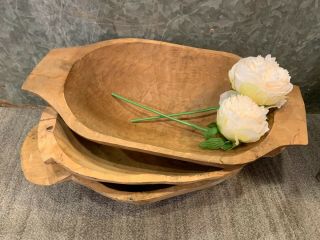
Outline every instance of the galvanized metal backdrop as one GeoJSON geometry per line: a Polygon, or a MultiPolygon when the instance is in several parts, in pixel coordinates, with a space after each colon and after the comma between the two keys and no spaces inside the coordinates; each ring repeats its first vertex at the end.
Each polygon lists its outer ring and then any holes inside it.
{"type": "Polygon", "coordinates": [[[198,47],[229,51],[244,56],[270,53],[276,56],[281,65],[288,69],[291,73],[293,82],[301,86],[309,112],[320,112],[320,99],[318,95],[320,88],[320,9],[319,0],[232,0],[228,1],[216,0],[146,0],[142,1],[132,0],[125,1],[111,0],[107,1],[101,0],[86,1],[82,0],[58,0],[54,1],[36,0],[19,1],[15,0],[1,0],[0,13],[0,99],[17,104],[44,104],[40,99],[21,92],[20,87],[25,78],[45,54],[52,48],[86,44],[108,39],[127,37],[135,37],[161,40],[198,47]]]}

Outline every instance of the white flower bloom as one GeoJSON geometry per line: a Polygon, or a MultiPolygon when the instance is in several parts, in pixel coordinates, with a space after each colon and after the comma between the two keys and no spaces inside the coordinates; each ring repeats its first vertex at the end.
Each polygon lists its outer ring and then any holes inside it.
{"type": "Polygon", "coordinates": [[[271,55],[267,55],[264,59],[263,56],[242,58],[234,65],[229,72],[229,78],[233,89],[244,95],[248,96],[259,105],[275,107],[280,108],[286,101],[286,95],[293,89],[293,85],[290,82],[290,76],[287,70],[279,66],[275,58],[272,58],[271,55]]]}
{"type": "Polygon", "coordinates": [[[233,95],[223,101],[222,102],[217,113],[217,124],[220,132],[229,140],[233,141],[237,145],[241,142],[247,143],[251,142],[255,142],[259,140],[265,133],[269,131],[268,123],[267,118],[268,109],[258,105],[254,102],[249,97],[241,95],[233,95]]]}
{"type": "Polygon", "coordinates": [[[219,101],[219,105],[221,105],[223,101],[232,96],[236,95],[240,94],[239,93],[233,90],[228,90],[230,91],[227,91],[221,94],[220,97],[219,101]]]}

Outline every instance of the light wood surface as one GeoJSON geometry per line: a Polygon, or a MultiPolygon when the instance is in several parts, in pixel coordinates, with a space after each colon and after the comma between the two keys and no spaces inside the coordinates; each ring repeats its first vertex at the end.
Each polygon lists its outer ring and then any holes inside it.
{"type": "Polygon", "coordinates": [[[120,149],[89,141],[73,133],[57,115],[57,113],[49,107],[44,110],[39,123],[38,132],[39,140],[38,145],[42,158],[47,162],[54,162],[58,163],[71,172],[75,174],[92,180],[117,183],[136,184],[184,184],[204,180],[209,180],[218,179],[232,175],[234,171],[238,171],[243,166],[238,166],[225,169],[218,168],[210,166],[205,166],[166,158],[148,154],[120,149]]]}
{"type": "Polygon", "coordinates": [[[28,134],[23,144],[21,151],[21,163],[24,175],[25,175],[26,179],[32,183],[40,185],[51,185],[62,182],[71,180],[89,188],[98,193],[104,196],[112,199],[118,201],[136,204],[142,204],[154,202],[190,192],[214,186],[235,175],[239,170],[231,172],[233,173],[216,180],[206,181],[199,181],[199,182],[182,185],[135,185],[113,184],[94,181],[74,175],[70,173],[58,164],[54,163],[46,163],[41,157],[38,147],[37,126],[35,126],[28,134]]]}
{"type": "MultiPolygon", "coordinates": [[[[198,147],[199,142],[203,140],[203,136],[188,128],[168,121],[135,124],[129,123],[129,119],[146,116],[146,113],[111,97],[111,92],[115,92],[166,113],[185,111],[217,105],[220,94],[230,89],[230,85],[227,74],[232,65],[239,60],[239,56],[229,53],[194,48],[157,41],[137,39],[118,39],[98,43],[81,47],[51,50],[32,72],[24,84],[22,88],[40,96],[56,109],[69,127],[79,134],[88,139],[108,145],[209,165],[217,166],[222,165],[235,165],[247,163],[267,154],[277,148],[289,145],[302,145],[307,144],[307,135],[305,109],[299,88],[295,86],[293,90],[288,97],[288,103],[279,110],[269,116],[271,130],[268,135],[256,143],[245,145],[228,152],[203,150],[198,147]]],[[[192,118],[188,120],[205,126],[215,120],[215,114],[192,118]]]]}
{"type": "Polygon", "coordinates": [[[55,163],[51,164],[46,164],[42,161],[38,147],[37,126],[35,126],[28,134],[22,146],[21,151],[21,166],[25,176],[28,181],[40,185],[50,185],[65,181],[70,180],[71,174],[60,166],[55,163]]]}
{"type": "Polygon", "coordinates": [[[270,152],[263,157],[266,157],[273,158],[274,157],[281,153],[285,148],[286,147],[280,147],[270,152]]]}
{"type": "MultiPolygon", "coordinates": [[[[84,186],[85,186],[102,195],[117,201],[135,204],[144,204],[151,203],[159,201],[177,196],[196,191],[212,187],[236,175],[235,171],[233,174],[216,180],[200,181],[199,182],[181,185],[161,186],[154,185],[155,190],[143,191],[139,191],[139,188],[143,188],[144,185],[135,186],[136,191],[132,191],[132,185],[126,185],[119,187],[124,190],[118,190],[119,186],[118,187],[107,185],[103,185],[106,183],[97,182],[82,178],[74,176],[72,180],[84,186]],[[129,191],[125,190],[128,187],[129,191]]],[[[153,186],[152,184],[147,186],[153,186]]]]}

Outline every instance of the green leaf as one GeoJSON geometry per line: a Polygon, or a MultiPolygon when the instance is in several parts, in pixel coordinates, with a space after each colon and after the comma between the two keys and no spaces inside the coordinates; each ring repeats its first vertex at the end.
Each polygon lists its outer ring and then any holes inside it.
{"type": "Polygon", "coordinates": [[[226,151],[229,150],[234,149],[232,148],[236,147],[235,143],[234,143],[230,141],[225,141],[224,145],[221,147],[221,149],[226,151]]]}
{"type": "Polygon", "coordinates": [[[225,142],[226,141],[222,138],[210,138],[204,141],[199,144],[199,147],[203,149],[217,150],[220,149],[223,145],[224,147],[225,142]]]}
{"type": "Polygon", "coordinates": [[[208,128],[212,128],[216,127],[217,129],[217,125],[216,122],[213,122],[207,125],[208,128]]]}
{"type": "Polygon", "coordinates": [[[217,127],[211,127],[213,128],[208,128],[208,132],[207,130],[204,134],[204,137],[207,139],[211,138],[218,133],[218,131],[217,127]]]}

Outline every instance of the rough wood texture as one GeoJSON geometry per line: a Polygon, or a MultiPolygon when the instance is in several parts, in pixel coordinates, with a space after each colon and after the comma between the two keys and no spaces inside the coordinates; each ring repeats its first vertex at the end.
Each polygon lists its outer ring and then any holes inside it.
{"type": "Polygon", "coordinates": [[[228,169],[222,169],[210,166],[205,166],[156,156],[144,153],[130,151],[107,146],[89,141],[73,133],[64,123],[61,118],[57,117],[57,114],[51,107],[44,110],[39,123],[38,132],[39,140],[38,145],[42,158],[47,162],[55,162],[60,164],[74,174],[93,180],[107,182],[133,184],[184,184],[204,180],[208,180],[219,179],[231,175],[241,169],[243,166],[232,167],[228,169]]]}
{"type": "Polygon", "coordinates": [[[73,175],[58,164],[54,163],[47,163],[42,159],[38,148],[37,127],[36,125],[28,134],[23,144],[21,151],[21,163],[24,174],[27,180],[35,184],[42,185],[51,185],[62,182],[71,180],[89,188],[104,196],[118,201],[139,204],[149,203],[169,198],[175,196],[214,186],[235,175],[238,171],[234,171],[230,174],[224,176],[216,180],[206,181],[199,181],[199,182],[182,185],[136,185],[138,186],[130,185],[112,184],[93,181],[79,176],[73,175]]]}
{"type": "MultiPolygon", "coordinates": [[[[201,135],[183,126],[170,122],[132,124],[127,121],[132,118],[145,116],[145,112],[121,102],[111,97],[111,92],[116,92],[124,96],[153,107],[166,113],[184,111],[202,107],[217,105],[219,96],[224,91],[230,89],[227,73],[233,64],[238,61],[240,57],[229,53],[194,48],[156,41],[136,39],[118,39],[81,47],[51,50],[33,71],[23,85],[24,89],[39,95],[55,108],[69,127],[82,136],[94,141],[113,146],[210,165],[234,165],[247,163],[267,154],[277,148],[288,145],[302,145],[307,144],[307,134],[304,104],[299,88],[295,87],[289,96],[288,103],[282,108],[271,115],[272,128],[267,137],[254,144],[248,144],[228,152],[203,150],[198,147],[199,142],[204,139],[201,135]]],[[[214,114],[191,119],[196,123],[205,125],[215,120],[214,114]]]]}
{"type": "Polygon", "coordinates": [[[139,191],[139,188],[143,187],[143,185],[136,186],[136,190],[132,193],[130,185],[124,186],[126,185],[121,186],[122,190],[128,188],[128,191],[123,190],[121,191],[116,188],[114,188],[107,186],[102,183],[74,176],[72,180],[82,185],[87,187],[104,196],[112,199],[117,201],[135,204],[144,204],[151,203],[177,196],[196,191],[212,187],[236,175],[235,171],[233,174],[216,180],[201,181],[194,183],[186,184],[182,185],[160,186],[154,186],[156,190],[144,191],[139,191]]]}
{"type": "Polygon", "coordinates": [[[21,151],[21,166],[25,176],[27,180],[35,184],[42,185],[50,185],[68,180],[70,179],[71,175],[70,173],[54,163],[50,164],[45,164],[42,160],[38,149],[37,126],[35,126],[28,134],[22,146],[21,151]]]}

